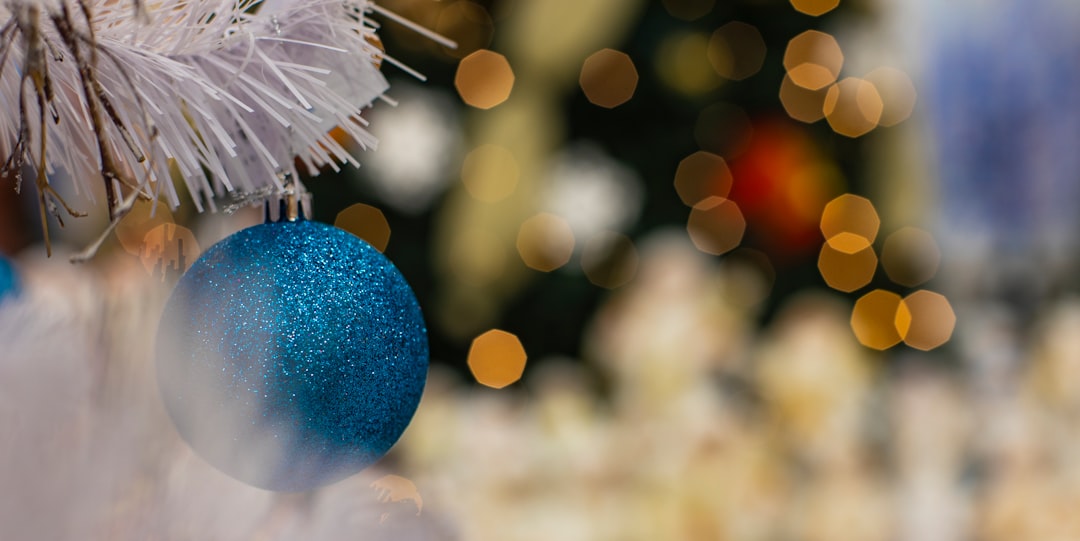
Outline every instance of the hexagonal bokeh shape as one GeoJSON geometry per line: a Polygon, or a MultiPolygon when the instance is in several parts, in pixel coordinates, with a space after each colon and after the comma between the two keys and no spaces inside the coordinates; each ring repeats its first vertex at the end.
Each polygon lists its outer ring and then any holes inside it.
{"type": "Polygon", "coordinates": [[[480,49],[463,58],[459,64],[455,77],[455,87],[466,104],[481,109],[489,109],[503,103],[509,96],[514,84],[514,74],[505,56],[486,49],[480,49]]]}
{"type": "Polygon", "coordinates": [[[708,51],[708,58],[713,67],[720,76],[732,80],[743,80],[755,74],[761,69],[766,53],[766,45],[759,30],[755,26],[739,21],[732,21],[720,27],[711,35],[708,51]]]}
{"type": "Polygon", "coordinates": [[[516,246],[520,256],[527,266],[538,271],[549,272],[565,265],[570,259],[573,253],[575,238],[571,226],[564,218],[550,213],[539,213],[524,221],[519,229],[516,246]]]}
{"type": "Polygon", "coordinates": [[[864,79],[874,85],[883,102],[883,109],[878,125],[885,127],[891,127],[909,118],[913,111],[917,98],[917,92],[913,83],[910,78],[904,71],[890,67],[879,67],[867,74],[864,79]]]}
{"type": "Polygon", "coordinates": [[[883,290],[878,289],[867,293],[857,300],[853,309],[850,323],[857,340],[866,347],[879,350],[885,350],[899,343],[901,339],[896,323],[897,314],[902,302],[900,295],[883,290]]]}
{"type": "Polygon", "coordinates": [[[192,231],[186,227],[167,222],[156,225],[145,233],[139,256],[144,267],[150,274],[163,280],[177,278],[185,272],[198,258],[201,254],[201,249],[192,231]]]}
{"type": "Polygon", "coordinates": [[[715,154],[704,151],[698,151],[680,161],[675,174],[674,186],[677,193],[684,204],[691,207],[710,197],[717,197],[724,198],[729,194],[733,180],[731,172],[723,158],[715,154]]]}
{"type": "Polygon", "coordinates": [[[655,71],[661,81],[670,88],[687,96],[698,96],[713,90],[722,84],[725,80],[717,74],[709,58],[709,35],[703,33],[690,31],[682,31],[669,33],[659,45],[654,60],[655,71]]]}
{"type": "Polygon", "coordinates": [[[823,109],[827,88],[812,90],[796,85],[789,75],[785,75],[781,85],[779,95],[781,103],[787,113],[791,118],[807,123],[814,123],[826,117],[823,109]]]}
{"type": "Polygon", "coordinates": [[[793,7],[798,11],[805,14],[813,16],[820,16],[836,8],[839,4],[840,0],[790,0],[793,7]]]}
{"type": "Polygon", "coordinates": [[[594,285],[607,289],[613,289],[623,286],[632,280],[636,274],[639,261],[638,252],[631,239],[622,234],[610,231],[605,231],[597,234],[587,240],[583,248],[580,263],[587,279],[594,285]]]}
{"type": "Polygon", "coordinates": [[[492,329],[475,338],[472,343],[468,354],[467,363],[472,374],[479,384],[498,389],[503,388],[519,380],[523,373],[527,359],[527,355],[523,346],[517,336],[511,333],[496,329],[492,329]]]}
{"type": "Polygon", "coordinates": [[[853,77],[849,77],[829,87],[822,107],[827,121],[835,133],[854,138],[868,133],[878,126],[884,107],[882,99],[875,86],[867,81],[853,77]]]}
{"type": "Polygon", "coordinates": [[[739,246],[745,232],[746,222],[738,206],[734,201],[718,197],[709,197],[694,206],[688,219],[687,227],[688,233],[694,245],[702,252],[714,255],[720,255],[734,249],[739,246]]]}
{"type": "Polygon", "coordinates": [[[941,255],[940,250],[932,234],[922,229],[908,226],[899,229],[886,237],[882,250],[881,263],[889,279],[900,285],[912,287],[925,283],[934,277],[940,264],[941,255]]]}
{"type": "Polygon", "coordinates": [[[454,42],[457,46],[453,48],[440,45],[438,49],[443,53],[454,58],[462,58],[478,50],[488,47],[494,35],[494,22],[487,10],[477,2],[467,1],[449,3],[438,11],[438,15],[434,27],[435,32],[454,42]]]}
{"type": "Polygon", "coordinates": [[[816,30],[808,30],[791,39],[785,51],[783,63],[788,75],[796,85],[812,90],[822,89],[836,81],[842,67],[844,58],[839,45],[833,36],[816,30]]]}
{"type": "Polygon", "coordinates": [[[875,240],[880,228],[880,219],[872,203],[867,198],[848,193],[836,197],[825,206],[820,222],[820,227],[824,237],[828,240],[841,233],[848,232],[864,237],[871,243],[875,240]]]}
{"type": "Polygon", "coordinates": [[[898,333],[906,344],[913,348],[926,351],[939,347],[951,338],[956,322],[956,316],[947,298],[938,293],[926,290],[918,290],[903,299],[895,319],[895,324],[898,333]]]}
{"type": "Polygon", "coordinates": [[[844,292],[852,292],[869,284],[873,277],[877,266],[877,256],[868,243],[864,248],[853,253],[846,253],[833,247],[833,245],[827,242],[822,245],[818,261],[818,268],[824,280],[831,288],[844,292]]]}
{"type": "Polygon", "coordinates": [[[360,203],[356,203],[339,212],[335,219],[334,225],[364,240],[381,252],[385,251],[391,234],[391,229],[382,211],[375,207],[360,203]]]}
{"type": "Polygon", "coordinates": [[[826,242],[831,248],[845,254],[855,254],[871,246],[870,241],[866,238],[857,234],[845,231],[831,237],[826,242]]]}
{"type": "Polygon", "coordinates": [[[639,75],[631,58],[626,53],[606,48],[592,54],[584,61],[579,79],[579,83],[588,100],[595,105],[606,108],[613,108],[630,100],[634,93],[639,79],[639,75]]]}
{"type": "Polygon", "coordinates": [[[131,255],[141,255],[145,242],[145,237],[149,231],[163,224],[170,224],[175,223],[173,216],[167,205],[161,202],[140,200],[135,200],[128,213],[124,215],[115,228],[115,234],[123,249],[131,255]]]}

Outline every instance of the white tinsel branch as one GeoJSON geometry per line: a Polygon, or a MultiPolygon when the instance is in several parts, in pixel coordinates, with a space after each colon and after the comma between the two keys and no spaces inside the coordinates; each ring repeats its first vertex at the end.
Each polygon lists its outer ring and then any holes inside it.
{"type": "Polygon", "coordinates": [[[92,182],[105,182],[110,217],[115,224],[133,197],[161,198],[174,208],[182,202],[170,179],[171,169],[182,179],[197,209],[214,208],[214,198],[233,191],[241,194],[280,193],[283,175],[296,176],[293,157],[298,157],[308,173],[357,161],[328,132],[338,125],[364,149],[375,144],[360,112],[388,89],[377,65],[388,58],[378,46],[374,25],[367,17],[376,7],[366,0],[191,0],[148,2],[144,0],[5,0],[0,7],[0,106],[0,159],[7,157],[5,171],[20,182],[23,169],[36,169],[42,210],[61,218],[58,204],[73,210],[49,184],[70,178],[76,193],[93,202],[92,182]]]}

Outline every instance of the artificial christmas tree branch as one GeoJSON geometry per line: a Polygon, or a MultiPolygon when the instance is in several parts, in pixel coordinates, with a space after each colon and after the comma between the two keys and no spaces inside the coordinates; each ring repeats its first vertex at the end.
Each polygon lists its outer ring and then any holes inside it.
{"type": "MultiPolygon", "coordinates": [[[[357,165],[356,158],[327,132],[337,125],[363,149],[376,144],[360,113],[389,88],[377,65],[383,60],[398,64],[381,50],[368,14],[375,10],[393,20],[406,22],[365,0],[193,0],[151,3],[105,0],[7,0],[0,9],[0,127],[0,156],[18,191],[25,168],[34,175],[48,252],[48,214],[63,225],[63,214],[82,216],[69,194],[94,204],[94,183],[102,183],[112,229],[138,198],[158,200],[176,208],[184,192],[173,186],[174,171],[197,210],[216,209],[216,200],[228,192],[241,199],[281,192],[283,174],[299,178],[296,163],[313,176],[324,166],[357,165]]],[[[100,240],[72,259],[82,261],[94,253],[100,240]]]]}

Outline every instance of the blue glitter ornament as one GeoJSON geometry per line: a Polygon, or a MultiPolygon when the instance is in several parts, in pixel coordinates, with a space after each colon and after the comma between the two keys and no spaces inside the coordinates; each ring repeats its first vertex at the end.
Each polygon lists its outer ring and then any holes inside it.
{"type": "Polygon", "coordinates": [[[0,255],[0,302],[15,295],[19,288],[19,284],[18,277],[14,268],[4,256],[0,255]]]}
{"type": "Polygon", "coordinates": [[[233,477],[262,488],[281,491],[306,491],[350,476],[380,459],[403,433],[418,405],[428,370],[428,346],[425,323],[413,292],[395,265],[363,240],[334,227],[301,219],[296,221],[269,222],[240,231],[209,248],[179,281],[164,310],[158,334],[157,358],[158,380],[165,406],[184,439],[207,461],[233,477]]]}

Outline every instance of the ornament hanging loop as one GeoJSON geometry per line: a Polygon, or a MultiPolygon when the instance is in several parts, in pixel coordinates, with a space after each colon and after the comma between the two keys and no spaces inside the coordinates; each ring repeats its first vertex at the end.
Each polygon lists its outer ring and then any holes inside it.
{"type": "Polygon", "coordinates": [[[279,193],[272,195],[265,200],[265,214],[264,218],[266,222],[295,221],[307,219],[311,214],[311,194],[307,192],[303,185],[297,181],[291,172],[280,173],[282,189],[279,193]]]}

